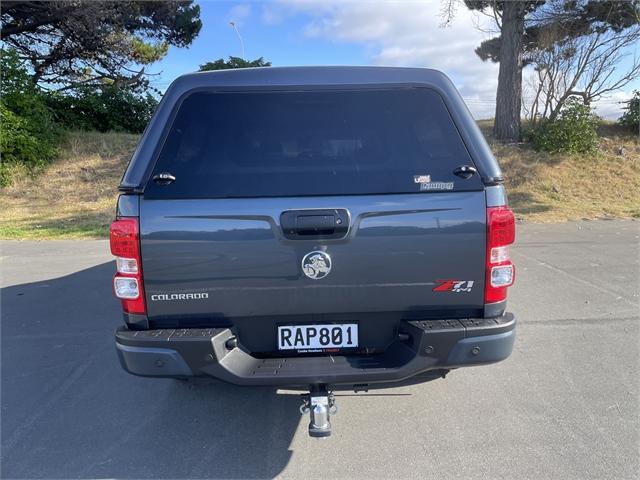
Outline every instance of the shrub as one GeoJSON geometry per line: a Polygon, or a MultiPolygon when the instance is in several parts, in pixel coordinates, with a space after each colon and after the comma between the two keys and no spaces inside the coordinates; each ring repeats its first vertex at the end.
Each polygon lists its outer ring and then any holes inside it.
{"type": "Polygon", "coordinates": [[[1,117],[0,148],[0,186],[5,186],[11,182],[11,172],[16,165],[21,165],[32,171],[44,165],[56,156],[56,146],[59,140],[60,131],[55,124],[44,100],[44,95],[32,82],[30,77],[14,50],[2,50],[0,62],[2,77],[0,84],[0,113],[1,117]]]}
{"type": "Polygon", "coordinates": [[[535,149],[548,152],[591,153],[597,150],[598,140],[597,128],[599,123],[598,117],[592,113],[590,107],[584,104],[578,98],[569,98],[555,120],[548,120],[539,127],[532,135],[535,149]]]}
{"type": "Polygon", "coordinates": [[[0,130],[0,151],[2,156],[0,163],[0,186],[6,186],[11,183],[12,173],[16,166],[22,165],[32,173],[53,159],[57,152],[56,143],[51,140],[44,139],[40,136],[41,132],[39,126],[31,119],[19,116],[7,108],[4,103],[0,103],[0,119],[2,126],[0,130]]]}
{"type": "Polygon", "coordinates": [[[2,161],[7,163],[18,162],[24,163],[28,166],[40,166],[52,159],[55,153],[55,146],[47,142],[43,142],[38,136],[38,129],[34,127],[33,122],[26,118],[17,115],[7,108],[4,104],[0,104],[0,114],[2,125],[0,140],[0,144],[2,152],[2,161]]]}
{"type": "Polygon", "coordinates": [[[624,108],[625,112],[619,120],[620,124],[639,134],[640,134],[640,91],[636,90],[632,98],[627,102],[624,108]]]}
{"type": "Polygon", "coordinates": [[[86,88],[78,90],[74,95],[67,95],[55,94],[48,97],[47,103],[53,112],[56,122],[68,129],[79,130],[116,131],[134,133],[141,133],[149,121],[158,103],[156,99],[149,93],[144,94],[113,86],[105,86],[98,88],[86,88]]]}

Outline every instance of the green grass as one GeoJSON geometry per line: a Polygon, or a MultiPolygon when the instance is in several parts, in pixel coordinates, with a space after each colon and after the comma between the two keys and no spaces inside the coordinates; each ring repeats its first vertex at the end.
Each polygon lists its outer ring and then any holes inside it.
{"type": "Polygon", "coordinates": [[[89,221],[85,223],[81,222],[72,225],[48,226],[35,225],[31,224],[14,226],[6,225],[0,225],[0,239],[10,239],[19,240],[30,239],[41,240],[52,239],[87,239],[106,238],[108,235],[108,225],[96,225],[89,221]]]}

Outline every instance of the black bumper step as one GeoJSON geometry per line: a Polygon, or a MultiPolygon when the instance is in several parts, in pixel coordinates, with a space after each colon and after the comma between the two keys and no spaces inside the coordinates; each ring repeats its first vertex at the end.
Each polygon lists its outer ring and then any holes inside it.
{"type": "Polygon", "coordinates": [[[314,384],[353,384],[397,382],[431,370],[438,370],[490,363],[502,360],[511,353],[515,336],[515,319],[511,313],[495,319],[457,319],[410,321],[402,322],[400,330],[406,340],[393,342],[383,353],[371,355],[330,355],[310,357],[257,358],[239,347],[229,346],[234,334],[227,328],[170,329],[133,331],[122,327],[116,333],[116,345],[122,365],[130,373],[146,376],[177,377],[209,375],[228,382],[241,385],[262,385],[295,386],[314,384]]]}

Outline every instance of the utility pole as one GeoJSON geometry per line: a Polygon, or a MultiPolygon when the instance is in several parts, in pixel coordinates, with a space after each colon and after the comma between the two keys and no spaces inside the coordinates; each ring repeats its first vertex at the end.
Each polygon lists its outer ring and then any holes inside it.
{"type": "Polygon", "coordinates": [[[241,59],[245,60],[245,49],[243,40],[237,27],[237,25],[235,21],[230,21],[229,23],[235,31],[239,40],[241,47],[242,55],[241,59]]]}

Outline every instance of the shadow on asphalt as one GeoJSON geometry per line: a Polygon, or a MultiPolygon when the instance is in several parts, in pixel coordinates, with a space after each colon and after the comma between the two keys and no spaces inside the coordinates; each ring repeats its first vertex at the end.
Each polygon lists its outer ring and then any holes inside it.
{"type": "Polygon", "coordinates": [[[264,478],[279,475],[291,458],[289,446],[301,420],[298,410],[298,394],[283,395],[270,388],[250,388],[221,384],[194,386],[170,379],[149,379],[130,376],[120,369],[113,345],[113,330],[121,324],[120,306],[111,294],[111,280],[115,266],[109,262],[61,278],[7,287],[1,293],[2,468],[1,478],[84,478],[105,476],[123,478],[264,478]]]}

